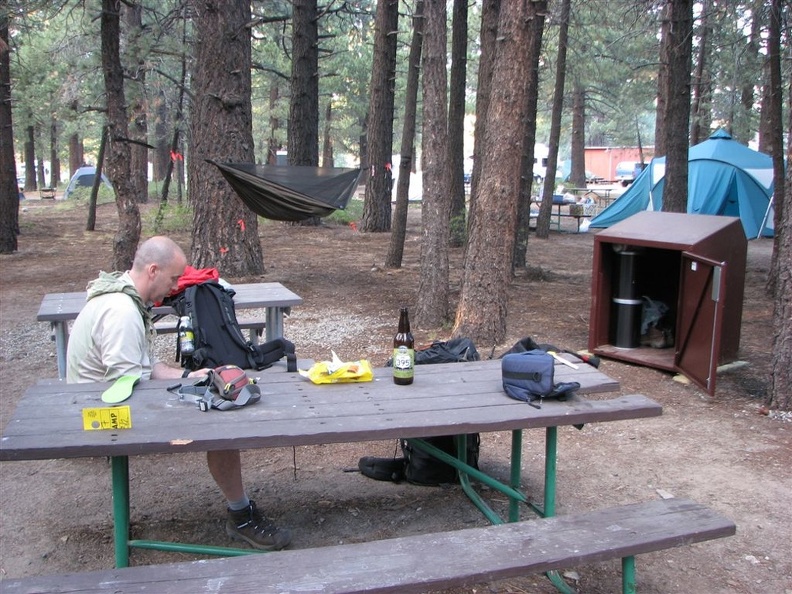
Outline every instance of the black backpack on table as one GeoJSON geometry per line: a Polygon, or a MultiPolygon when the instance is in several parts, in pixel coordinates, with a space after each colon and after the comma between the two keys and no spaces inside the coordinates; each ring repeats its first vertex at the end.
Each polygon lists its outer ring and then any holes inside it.
{"type": "Polygon", "coordinates": [[[177,338],[177,360],[181,359],[181,366],[193,370],[204,368],[214,368],[224,365],[235,365],[243,369],[251,369],[262,370],[286,356],[288,371],[293,372],[297,371],[294,344],[281,337],[256,346],[246,339],[237,321],[233,299],[235,292],[212,280],[187,287],[184,291],[165,299],[164,304],[171,306],[179,317],[190,316],[193,328],[195,349],[192,354],[187,355],[180,352],[177,338]]]}

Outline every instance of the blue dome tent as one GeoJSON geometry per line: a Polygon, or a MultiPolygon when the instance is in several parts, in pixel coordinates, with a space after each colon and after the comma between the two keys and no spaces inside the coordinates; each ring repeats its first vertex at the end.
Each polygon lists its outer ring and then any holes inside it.
{"type": "MultiPolygon", "coordinates": [[[[688,190],[688,213],[740,217],[747,238],[752,239],[761,236],[772,237],[774,233],[772,212],[773,178],[773,167],[771,157],[753,150],[733,140],[725,130],[718,130],[705,141],[689,149],[688,190]]],[[[623,195],[590,221],[589,228],[605,228],[643,210],[661,211],[665,169],[665,157],[659,157],[652,160],[623,195]]]]}

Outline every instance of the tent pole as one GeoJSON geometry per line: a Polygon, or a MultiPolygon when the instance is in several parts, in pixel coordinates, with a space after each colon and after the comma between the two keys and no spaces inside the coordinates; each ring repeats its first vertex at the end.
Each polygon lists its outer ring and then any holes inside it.
{"type": "Polygon", "coordinates": [[[766,226],[770,213],[771,209],[773,208],[774,202],[774,195],[771,195],[767,208],[756,238],[757,239],[761,237],[766,226]]]}

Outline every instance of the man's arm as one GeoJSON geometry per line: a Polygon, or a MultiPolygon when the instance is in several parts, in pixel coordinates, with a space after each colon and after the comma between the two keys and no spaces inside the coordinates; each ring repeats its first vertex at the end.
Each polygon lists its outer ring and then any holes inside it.
{"type": "MultiPolygon", "coordinates": [[[[175,379],[183,377],[184,370],[170,366],[158,360],[152,368],[151,379],[175,379]]],[[[208,367],[190,372],[187,376],[188,378],[203,377],[207,375],[209,371],[208,367]]]]}

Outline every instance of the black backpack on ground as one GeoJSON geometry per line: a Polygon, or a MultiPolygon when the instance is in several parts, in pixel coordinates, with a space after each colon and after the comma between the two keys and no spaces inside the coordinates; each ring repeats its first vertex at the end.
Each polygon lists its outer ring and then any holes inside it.
{"type": "MultiPolygon", "coordinates": [[[[458,478],[456,469],[419,449],[411,446],[407,440],[401,439],[401,448],[405,459],[404,472],[404,477],[408,482],[419,485],[435,485],[457,482],[458,478]]],[[[421,438],[427,443],[455,457],[457,453],[454,435],[421,438]]],[[[467,434],[467,464],[477,469],[480,445],[480,433],[467,434]]]]}
{"type": "Polygon", "coordinates": [[[288,371],[296,372],[296,359],[294,345],[286,339],[278,338],[259,345],[254,345],[246,339],[237,321],[233,299],[234,293],[233,289],[227,289],[216,282],[208,281],[190,286],[175,296],[166,298],[164,304],[171,306],[179,317],[190,316],[193,328],[195,351],[187,356],[179,351],[179,343],[177,337],[177,360],[181,358],[181,366],[189,369],[214,368],[224,365],[235,365],[243,369],[251,369],[262,370],[286,356],[288,371]]]}
{"type": "MultiPolygon", "coordinates": [[[[383,458],[367,457],[361,458],[358,465],[362,474],[374,479],[398,482],[405,479],[411,483],[419,485],[434,485],[457,482],[458,478],[456,469],[419,449],[411,446],[405,439],[400,440],[403,458],[383,458]]],[[[430,364],[481,360],[472,340],[465,338],[458,338],[445,342],[436,342],[426,349],[416,352],[415,360],[416,364],[430,364]]],[[[480,437],[479,433],[467,434],[467,464],[478,470],[480,437]]],[[[457,452],[453,435],[421,438],[426,442],[455,457],[457,452]]]]}

